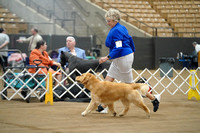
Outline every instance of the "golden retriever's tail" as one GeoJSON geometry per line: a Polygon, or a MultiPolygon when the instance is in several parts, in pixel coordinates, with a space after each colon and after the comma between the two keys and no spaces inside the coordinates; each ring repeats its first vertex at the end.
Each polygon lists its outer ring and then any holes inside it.
{"type": "Polygon", "coordinates": [[[133,89],[137,89],[143,96],[147,96],[145,95],[147,94],[149,89],[149,85],[144,83],[133,83],[133,89]]]}

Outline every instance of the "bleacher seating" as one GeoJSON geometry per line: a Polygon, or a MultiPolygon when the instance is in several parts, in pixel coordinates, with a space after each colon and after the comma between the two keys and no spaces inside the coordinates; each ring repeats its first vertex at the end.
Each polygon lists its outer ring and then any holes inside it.
{"type": "Polygon", "coordinates": [[[27,23],[24,22],[24,20],[16,16],[16,14],[12,13],[7,9],[3,7],[0,4],[0,27],[1,27],[5,28],[8,34],[15,34],[22,33],[26,33],[28,27],[27,23]]]}
{"type": "Polygon", "coordinates": [[[150,28],[152,27],[156,27],[157,29],[157,35],[160,36],[170,37],[176,35],[180,37],[200,37],[200,33],[194,34],[195,32],[199,32],[200,26],[200,1],[192,0],[176,0],[172,1],[168,0],[157,0],[153,1],[149,0],[91,0],[91,2],[95,3],[101,7],[107,10],[111,8],[115,8],[121,11],[122,20],[123,19],[130,23],[147,32],[153,35],[154,34],[155,36],[155,28],[150,28]],[[176,33],[178,32],[183,32],[181,33],[176,33]]]}
{"type": "MultiPolygon", "coordinates": [[[[193,0],[189,1],[183,0],[185,1],[179,0],[171,1],[165,0],[167,1],[163,1],[159,0],[161,1],[155,1],[151,2],[151,4],[157,12],[159,12],[162,17],[173,27],[175,33],[176,32],[183,32],[181,33],[177,33],[179,37],[194,37],[194,32],[200,32],[199,27],[200,29],[200,20],[199,22],[200,16],[200,1],[195,1],[193,0]]],[[[196,37],[200,37],[200,33],[199,33],[195,35],[196,37]]]]}

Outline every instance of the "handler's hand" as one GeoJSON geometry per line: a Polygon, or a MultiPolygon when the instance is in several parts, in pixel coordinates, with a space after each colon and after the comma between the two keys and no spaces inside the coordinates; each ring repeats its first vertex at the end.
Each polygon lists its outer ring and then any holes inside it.
{"type": "Polygon", "coordinates": [[[59,67],[61,67],[61,64],[56,62],[53,64],[59,67]]]}
{"type": "Polygon", "coordinates": [[[99,60],[99,64],[100,64],[108,60],[109,59],[106,55],[105,57],[101,57],[99,60]]]}

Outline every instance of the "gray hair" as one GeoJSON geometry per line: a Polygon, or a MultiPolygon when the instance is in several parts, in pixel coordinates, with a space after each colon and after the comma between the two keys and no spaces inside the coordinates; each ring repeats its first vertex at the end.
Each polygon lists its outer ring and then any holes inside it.
{"type": "Polygon", "coordinates": [[[191,43],[194,45],[195,45],[198,43],[196,42],[191,43]]]}
{"type": "Polygon", "coordinates": [[[120,12],[118,11],[119,10],[113,9],[112,8],[108,10],[105,15],[105,18],[109,18],[115,21],[119,22],[121,17],[120,16],[120,12]]]}
{"type": "Polygon", "coordinates": [[[76,41],[74,37],[72,36],[68,36],[66,39],[66,41],[69,39],[73,41],[74,43],[76,41]]]}

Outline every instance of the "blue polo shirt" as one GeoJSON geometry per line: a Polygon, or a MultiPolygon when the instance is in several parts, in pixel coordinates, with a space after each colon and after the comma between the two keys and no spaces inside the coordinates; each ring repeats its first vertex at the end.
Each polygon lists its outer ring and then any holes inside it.
{"type": "MultiPolygon", "coordinates": [[[[85,50],[75,47],[76,56],[80,58],[85,59],[87,60],[85,52],[85,50]]],[[[66,52],[70,52],[70,51],[67,47],[63,47],[59,49],[58,52],[59,53],[58,56],[58,62],[60,62],[61,51],[66,52]]],[[[68,62],[66,64],[68,67],[68,62]]]]}
{"type": "Polygon", "coordinates": [[[110,31],[107,36],[105,44],[109,49],[109,55],[111,58],[109,59],[113,59],[121,57],[129,54],[135,52],[135,48],[134,43],[131,36],[128,33],[128,31],[125,26],[124,26],[119,23],[117,23],[110,31]]]}

